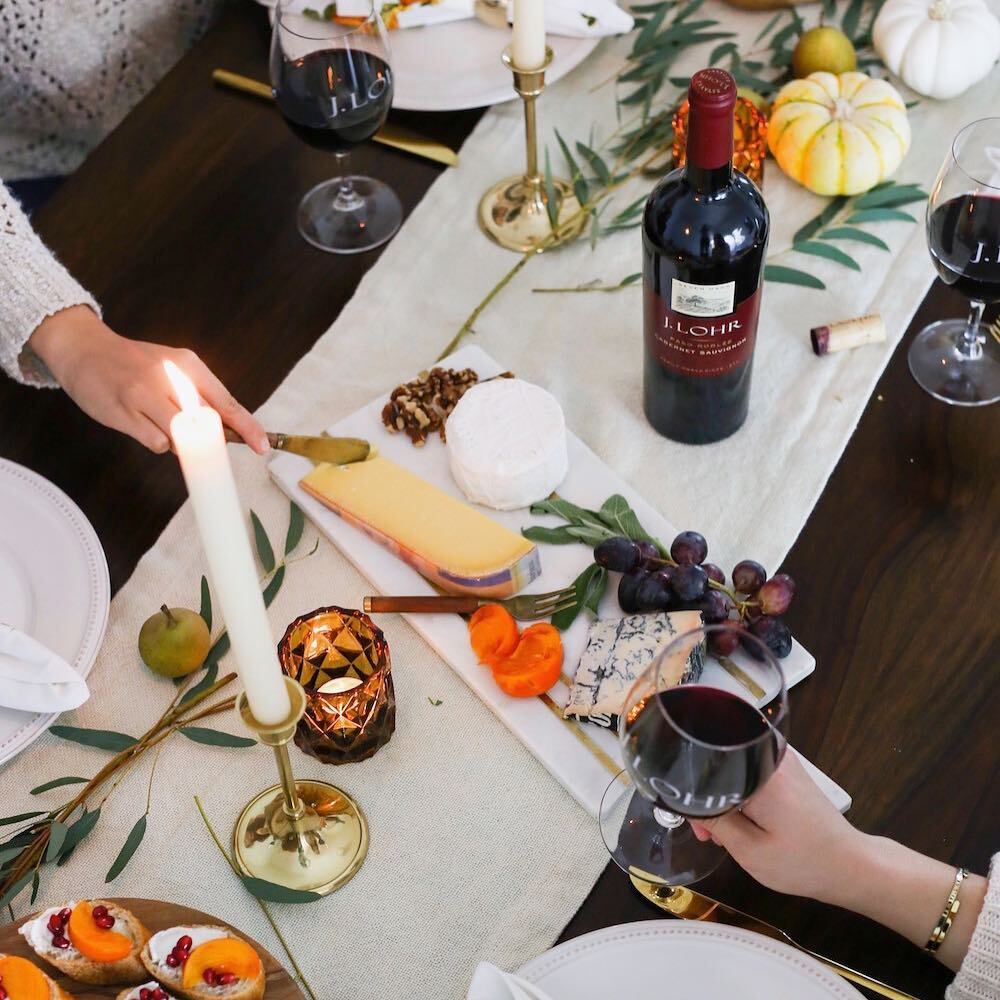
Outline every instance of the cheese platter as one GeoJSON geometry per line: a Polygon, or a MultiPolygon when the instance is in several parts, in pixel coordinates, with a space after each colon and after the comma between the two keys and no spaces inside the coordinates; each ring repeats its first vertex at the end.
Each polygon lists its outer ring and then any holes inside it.
{"type": "MultiPolygon", "coordinates": [[[[678,531],[570,431],[537,393],[509,386],[492,393],[507,371],[478,346],[469,344],[441,362],[441,367],[478,376],[476,410],[488,405],[487,389],[501,401],[516,392],[519,404],[506,410],[504,432],[477,451],[470,443],[475,422],[471,391],[454,405],[456,448],[446,445],[441,434],[427,433],[422,421],[406,426],[402,418],[415,412],[411,400],[397,388],[391,400],[409,405],[391,407],[382,396],[327,429],[331,435],[368,438],[373,447],[374,459],[346,467],[318,466],[296,455],[279,454],[268,465],[274,481],[382,594],[432,596],[441,592],[486,594],[491,600],[556,591],[580,579],[595,560],[594,544],[546,544],[543,539],[561,537],[568,527],[557,511],[599,511],[610,498],[618,501],[652,538],[669,542],[678,531]],[[535,448],[504,451],[504,442],[525,431],[542,437],[535,448]],[[543,499],[554,489],[565,505],[543,499]],[[391,408],[392,434],[382,421],[391,408]],[[490,463],[500,470],[495,478],[489,476],[490,463]]],[[[504,692],[472,650],[468,622],[455,613],[407,614],[406,619],[580,803],[595,817],[610,779],[621,769],[618,741],[607,720],[579,711],[581,692],[592,680],[576,672],[591,644],[594,622],[622,621],[617,574],[612,572],[602,595],[561,626],[562,664],[553,687],[537,697],[512,697],[504,692]],[[572,698],[578,710],[565,715],[572,698]]],[[[730,672],[708,657],[704,670],[714,685],[747,688],[767,679],[750,656],[739,648],[728,657],[730,672]]],[[[815,658],[785,631],[787,640],[781,664],[788,688],[815,669],[815,658]]],[[[814,777],[841,811],[851,804],[848,794],[810,765],[814,777]]],[[[774,695],[764,687],[761,704],[774,695]]],[[[615,683],[613,667],[604,683],[615,683]]],[[[623,661],[624,645],[615,654],[623,661]]]]}

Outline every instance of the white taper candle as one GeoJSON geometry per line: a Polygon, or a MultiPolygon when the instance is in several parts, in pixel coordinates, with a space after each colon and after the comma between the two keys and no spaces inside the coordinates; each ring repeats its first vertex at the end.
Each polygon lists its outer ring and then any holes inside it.
{"type": "Polygon", "coordinates": [[[541,67],[545,60],[545,43],[544,0],[513,0],[511,57],[515,67],[524,70],[533,70],[541,67]]]}

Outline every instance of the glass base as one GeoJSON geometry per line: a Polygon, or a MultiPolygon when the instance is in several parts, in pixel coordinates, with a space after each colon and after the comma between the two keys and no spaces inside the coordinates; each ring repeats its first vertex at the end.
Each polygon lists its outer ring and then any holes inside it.
{"type": "Polygon", "coordinates": [[[613,859],[623,871],[646,882],[674,886],[689,885],[710,875],[727,856],[725,850],[712,842],[702,842],[697,839],[689,823],[682,818],[661,810],[637,791],[626,771],[622,771],[609,786],[602,800],[599,821],[604,842],[613,859]]]}
{"type": "Polygon", "coordinates": [[[936,322],[926,327],[914,338],[908,353],[909,366],[914,378],[922,388],[936,398],[952,405],[969,406],[987,405],[1000,400],[1000,346],[984,326],[980,326],[979,340],[981,347],[978,358],[965,358],[956,348],[966,329],[966,320],[953,319],[936,322]]]}
{"type": "Polygon", "coordinates": [[[392,189],[382,182],[365,176],[352,175],[332,179],[318,184],[305,195],[298,208],[298,229],[303,238],[313,246],[330,253],[352,254],[366,251],[386,243],[399,229],[403,216],[401,203],[392,189]],[[342,189],[345,181],[354,189],[346,194],[342,189]]]}

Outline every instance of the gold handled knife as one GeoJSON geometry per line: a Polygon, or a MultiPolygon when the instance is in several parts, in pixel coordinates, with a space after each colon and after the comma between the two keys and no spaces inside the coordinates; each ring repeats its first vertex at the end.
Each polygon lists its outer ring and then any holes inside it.
{"type": "MultiPolygon", "coordinates": [[[[447,166],[453,167],[458,165],[458,156],[453,150],[442,144],[392,124],[385,124],[373,138],[377,142],[447,166]]],[[[213,81],[221,85],[268,100],[273,100],[272,90],[269,85],[245,76],[221,69],[215,69],[212,74],[213,81]]]]}
{"type": "MultiPolygon", "coordinates": [[[[370,455],[370,445],[368,441],[356,438],[296,435],[268,432],[267,437],[272,448],[300,455],[318,463],[326,463],[342,465],[363,461],[370,455]]],[[[233,443],[245,443],[242,437],[228,427],[224,430],[226,441],[233,443]]]]}
{"type": "Polygon", "coordinates": [[[701,894],[687,887],[672,887],[642,878],[645,873],[633,868],[630,877],[633,885],[640,894],[660,909],[682,919],[715,922],[752,931],[787,944],[808,955],[843,978],[891,1000],[917,1000],[913,996],[805,948],[784,931],[764,921],[701,894]]]}

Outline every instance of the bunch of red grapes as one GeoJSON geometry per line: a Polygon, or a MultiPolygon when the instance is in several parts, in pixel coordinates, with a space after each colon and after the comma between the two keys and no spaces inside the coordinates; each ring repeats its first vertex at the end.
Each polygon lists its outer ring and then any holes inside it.
{"type": "MultiPolygon", "coordinates": [[[[725,573],[716,565],[707,561],[708,547],[705,537],[695,531],[684,531],[677,535],[670,546],[669,558],[664,557],[655,543],[618,536],[603,540],[594,550],[595,561],[606,569],[622,573],[618,590],[619,606],[628,614],[678,610],[699,610],[706,624],[728,622],[735,626],[732,631],[721,631],[710,636],[710,649],[717,656],[731,655],[740,643],[740,629],[759,638],[778,658],[786,657],[793,646],[790,631],[780,618],[790,605],[796,585],[788,574],[777,574],[769,579],[763,566],[752,560],[742,560],[732,570],[732,587],[727,586],[725,573]]],[[[757,646],[746,642],[747,651],[758,656],[757,646]]]]}

